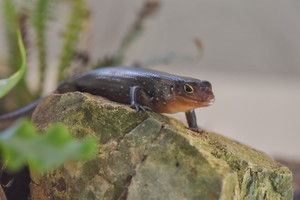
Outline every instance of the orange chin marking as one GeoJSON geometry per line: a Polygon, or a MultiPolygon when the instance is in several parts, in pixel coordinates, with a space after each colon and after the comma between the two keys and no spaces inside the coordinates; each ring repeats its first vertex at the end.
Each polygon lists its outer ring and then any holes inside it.
{"type": "Polygon", "coordinates": [[[185,112],[189,110],[195,109],[194,108],[194,107],[190,105],[186,102],[185,103],[180,101],[173,101],[169,102],[165,105],[163,105],[161,106],[163,111],[161,112],[166,113],[170,113],[185,112]]]}
{"type": "Polygon", "coordinates": [[[184,112],[200,107],[205,107],[210,105],[213,103],[203,102],[198,102],[190,101],[183,99],[178,99],[167,102],[164,106],[164,104],[160,104],[155,110],[157,111],[155,112],[166,113],[173,113],[184,112]]]}

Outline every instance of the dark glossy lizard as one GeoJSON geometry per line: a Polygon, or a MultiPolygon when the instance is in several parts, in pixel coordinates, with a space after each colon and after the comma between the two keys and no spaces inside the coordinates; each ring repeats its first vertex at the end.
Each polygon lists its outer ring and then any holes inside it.
{"type": "MultiPolygon", "coordinates": [[[[63,93],[77,91],[84,92],[105,97],[113,101],[120,103],[128,104],[137,111],[142,110],[142,111],[149,110],[160,113],[170,113],[185,112],[189,128],[196,131],[200,130],[197,125],[196,117],[194,109],[200,107],[204,107],[212,105],[214,101],[214,97],[211,84],[207,81],[200,80],[192,78],[172,75],[167,73],[147,69],[120,67],[110,67],[89,71],[60,84],[55,92],[56,93],[63,93]]],[[[0,116],[0,129],[5,128],[18,118],[26,116],[30,117],[35,108],[42,100],[41,99],[17,111],[0,116]]]]}

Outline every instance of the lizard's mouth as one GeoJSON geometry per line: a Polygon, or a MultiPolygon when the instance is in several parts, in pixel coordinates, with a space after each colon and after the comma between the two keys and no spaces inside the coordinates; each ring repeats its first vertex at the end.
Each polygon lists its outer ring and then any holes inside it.
{"type": "Polygon", "coordinates": [[[212,99],[208,102],[204,102],[200,103],[202,105],[204,105],[200,107],[205,107],[210,106],[214,104],[215,99],[214,98],[212,99]]]}
{"type": "Polygon", "coordinates": [[[215,101],[215,97],[213,93],[211,92],[203,94],[202,94],[199,96],[201,97],[197,96],[193,98],[185,98],[186,103],[189,103],[195,106],[196,107],[205,107],[213,105],[215,101]]]}
{"type": "Polygon", "coordinates": [[[194,108],[201,107],[205,107],[213,105],[215,101],[215,99],[213,96],[208,98],[204,101],[196,101],[191,99],[189,100],[185,100],[186,102],[186,104],[194,105],[196,107],[194,108]]]}

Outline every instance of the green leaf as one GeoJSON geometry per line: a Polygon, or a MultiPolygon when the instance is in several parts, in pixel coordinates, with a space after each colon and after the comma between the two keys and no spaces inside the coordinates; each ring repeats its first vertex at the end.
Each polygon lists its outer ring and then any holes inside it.
{"type": "Polygon", "coordinates": [[[18,40],[18,44],[20,51],[22,59],[22,64],[19,70],[13,74],[13,75],[8,78],[2,79],[0,79],[0,98],[7,94],[21,79],[25,74],[27,67],[26,53],[25,50],[24,45],[22,40],[20,31],[18,31],[17,34],[18,40]]]}
{"type": "Polygon", "coordinates": [[[29,165],[31,169],[39,173],[43,173],[48,171],[63,164],[67,161],[74,160],[80,160],[93,158],[96,154],[97,150],[97,143],[95,138],[90,137],[82,141],[74,138],[65,126],[61,124],[57,124],[44,134],[39,134],[35,129],[33,125],[30,121],[24,119],[23,121],[18,121],[15,125],[1,133],[0,134],[0,145],[2,156],[6,163],[8,170],[15,171],[20,169],[25,165],[29,165]]]}

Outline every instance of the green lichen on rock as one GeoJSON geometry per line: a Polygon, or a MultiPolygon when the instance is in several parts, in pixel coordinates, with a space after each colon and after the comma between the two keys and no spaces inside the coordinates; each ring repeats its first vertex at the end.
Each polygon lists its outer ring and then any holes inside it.
{"type": "Polygon", "coordinates": [[[44,130],[56,122],[64,122],[76,136],[80,138],[91,134],[99,139],[99,151],[96,158],[90,161],[68,163],[63,167],[43,176],[32,173],[31,191],[33,200],[38,199],[156,199],[207,199],[211,200],[218,199],[226,200],[239,199],[292,199],[292,176],[289,169],[277,163],[266,155],[241,144],[214,133],[206,132],[199,134],[186,129],[183,124],[171,118],[156,113],[146,112],[136,112],[126,106],[111,102],[99,97],[87,94],[77,93],[70,93],[61,95],[51,95],[37,108],[32,119],[40,130],[44,130]]]}
{"type": "Polygon", "coordinates": [[[292,176],[291,172],[288,168],[283,166],[275,161],[270,157],[263,153],[255,150],[247,146],[223,137],[217,134],[211,134],[209,138],[209,144],[213,145],[214,149],[211,153],[216,157],[225,160],[229,164],[232,169],[236,171],[239,177],[239,185],[241,189],[241,197],[245,199],[291,199],[293,194],[292,188],[290,185],[292,181],[292,176]]]}

